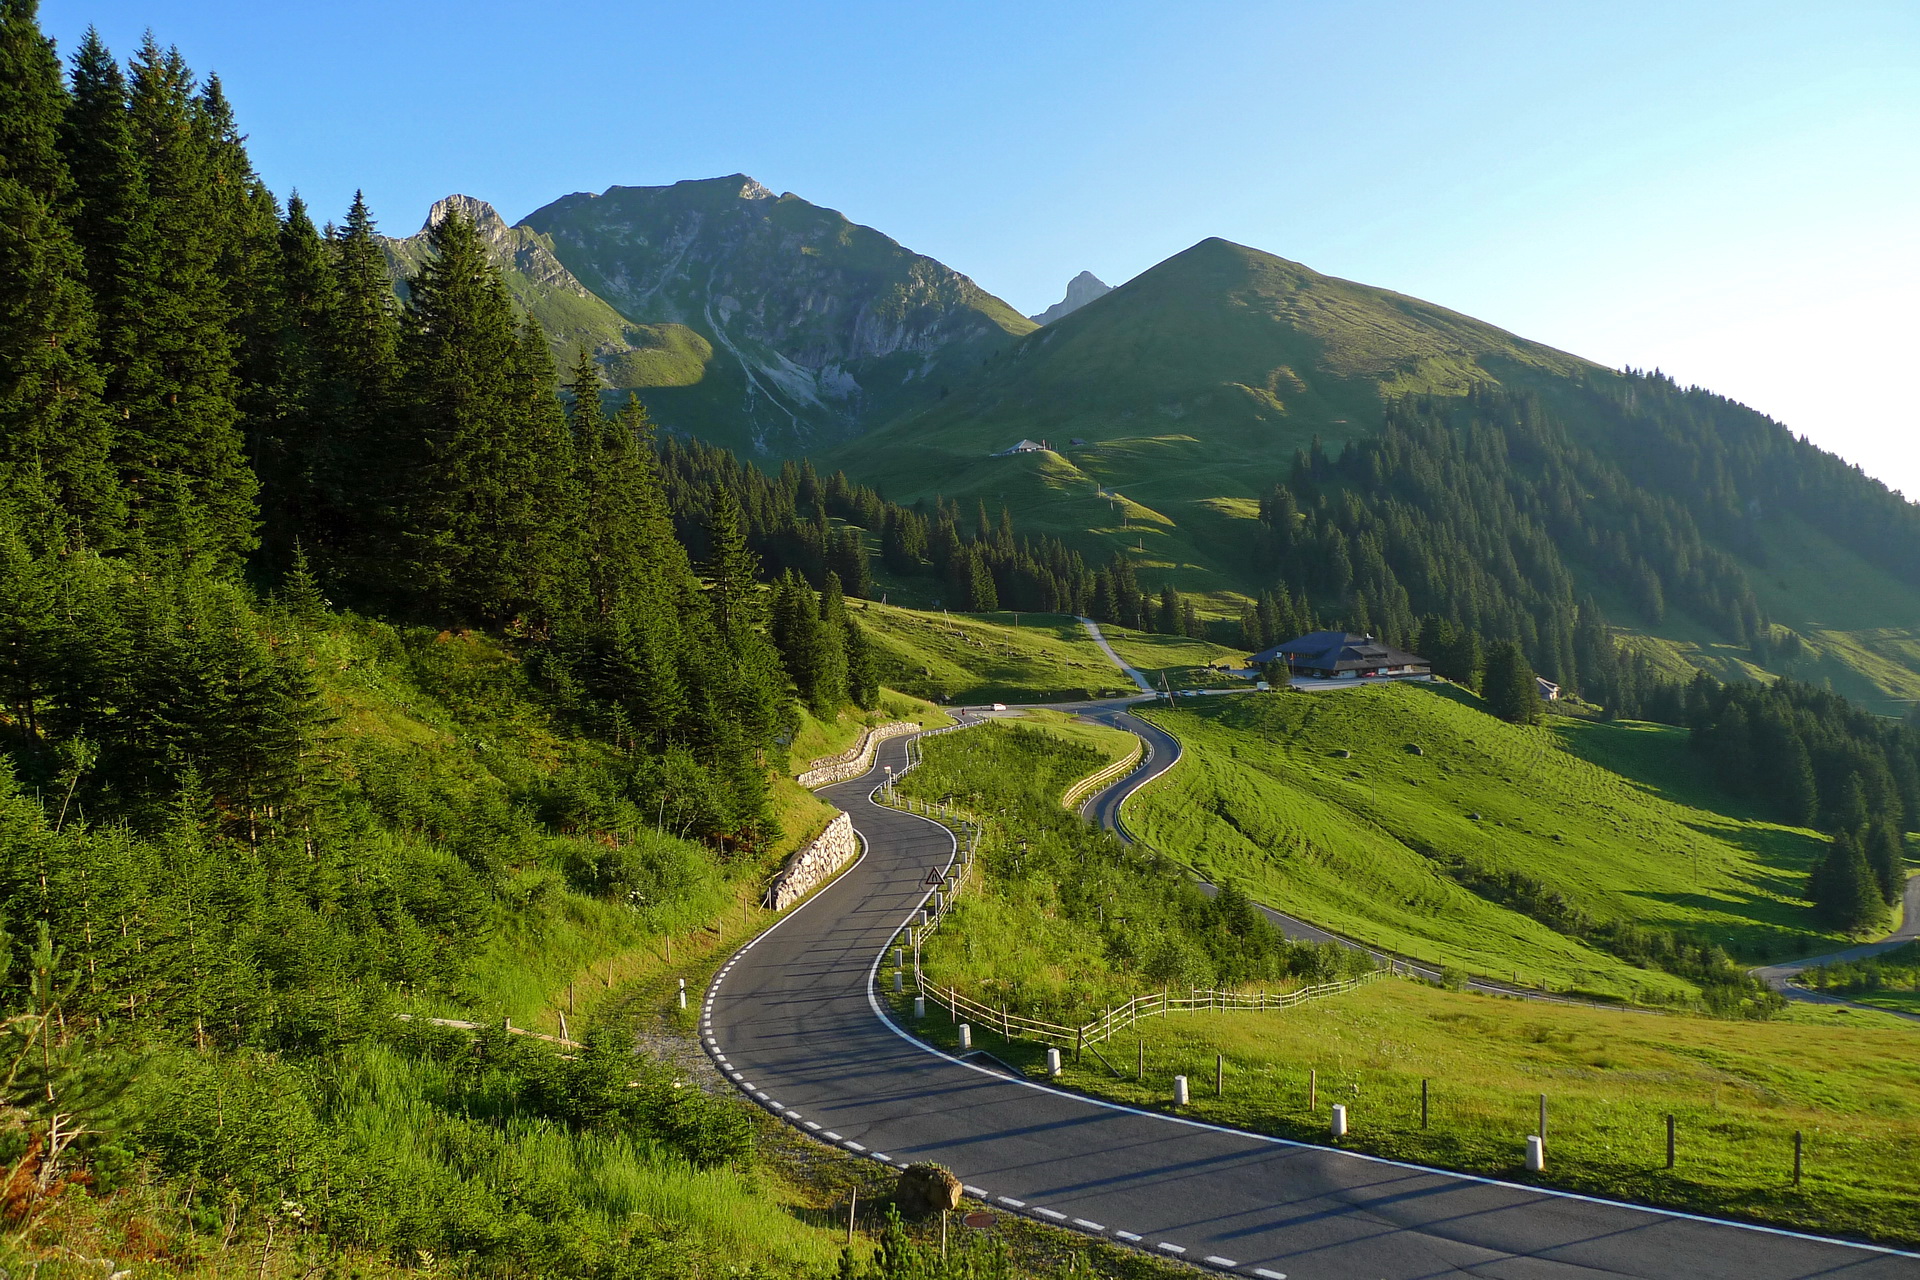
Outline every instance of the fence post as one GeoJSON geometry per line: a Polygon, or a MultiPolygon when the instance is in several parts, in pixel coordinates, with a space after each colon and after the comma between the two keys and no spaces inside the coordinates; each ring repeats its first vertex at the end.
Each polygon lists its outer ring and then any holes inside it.
{"type": "Polygon", "coordinates": [[[1429,1081],[1423,1077],[1421,1095],[1421,1128],[1424,1130],[1429,1128],[1430,1111],[1429,1106],[1429,1081]]]}
{"type": "Polygon", "coordinates": [[[1076,1032],[1075,1057],[1076,1066],[1080,1063],[1083,1055],[1085,1039],[1085,1028],[1081,1027],[1076,1032]]]}
{"type": "Polygon", "coordinates": [[[1674,1169],[1676,1164],[1676,1127],[1675,1116],[1670,1113],[1666,1117],[1667,1138],[1666,1143],[1666,1168],[1670,1170],[1674,1169]]]}
{"type": "Polygon", "coordinates": [[[1794,1134],[1794,1152],[1793,1185],[1797,1187],[1801,1184],[1802,1174],[1802,1162],[1803,1140],[1802,1131],[1796,1130],[1794,1134]]]}
{"type": "Polygon", "coordinates": [[[1317,1069],[1310,1068],[1309,1075],[1309,1112],[1317,1111],[1317,1069]]]}
{"type": "Polygon", "coordinates": [[[1216,1097],[1223,1097],[1224,1087],[1224,1054],[1216,1054],[1216,1097]]]}
{"type": "Polygon", "coordinates": [[[1538,1135],[1542,1144],[1546,1141],[1547,1131],[1547,1095],[1543,1092],[1539,1097],[1539,1118],[1538,1135]]]}
{"type": "Polygon", "coordinates": [[[1144,1064],[1144,1039],[1138,1039],[1137,1079],[1143,1082],[1145,1077],[1144,1064]]]}

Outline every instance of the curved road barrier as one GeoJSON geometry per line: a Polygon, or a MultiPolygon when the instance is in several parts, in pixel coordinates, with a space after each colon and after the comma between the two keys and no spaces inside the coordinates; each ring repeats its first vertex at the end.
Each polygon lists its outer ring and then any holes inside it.
{"type": "MultiPolygon", "coordinates": [[[[1592,1280],[1597,1276],[1700,1280],[1889,1280],[1920,1275],[1920,1255],[1618,1203],[1271,1138],[1089,1099],[960,1060],[925,1046],[891,1021],[874,990],[888,946],[929,900],[928,873],[944,874],[958,857],[953,834],[933,821],[872,803],[884,777],[879,769],[828,789],[824,798],[848,813],[865,849],[856,864],[727,960],[702,998],[701,1043],[728,1079],[766,1109],[840,1150],[894,1167],[936,1160],[960,1176],[970,1196],[1001,1208],[1227,1273],[1271,1280],[1414,1280],[1453,1275],[1496,1280],[1592,1280]]],[[[883,746],[877,763],[904,767],[907,747],[898,739],[883,746]]]]}

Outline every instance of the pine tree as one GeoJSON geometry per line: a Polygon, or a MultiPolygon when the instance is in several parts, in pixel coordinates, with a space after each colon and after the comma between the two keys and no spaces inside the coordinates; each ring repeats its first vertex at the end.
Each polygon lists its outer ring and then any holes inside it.
{"type": "Polygon", "coordinates": [[[834,714],[849,701],[849,666],[847,644],[850,622],[838,574],[829,571],[820,594],[818,606],[821,631],[820,659],[815,687],[818,704],[828,706],[834,714]]]}
{"type": "Polygon", "coordinates": [[[1849,934],[1865,931],[1885,917],[1884,900],[1878,883],[1856,836],[1844,830],[1834,834],[1826,854],[1810,875],[1808,893],[1824,921],[1838,931],[1849,934]]]}
{"type": "Polygon", "coordinates": [[[530,384],[538,375],[530,371],[506,289],[473,223],[449,209],[429,233],[429,258],[409,281],[404,355],[410,450],[402,494],[411,574],[431,606],[442,613],[499,623],[533,606],[547,542],[537,509],[542,477],[526,453],[530,384]]]}
{"type": "Polygon", "coordinates": [[[357,191],[344,227],[330,238],[335,290],[332,320],[322,340],[329,396],[309,460],[314,508],[300,533],[312,548],[322,579],[362,596],[403,589],[389,563],[402,531],[395,514],[402,509],[404,467],[409,453],[398,444],[402,438],[399,356],[400,327],[393,283],[375,226],[362,195],[357,191]]]}
{"type": "Polygon", "coordinates": [[[1483,693],[1490,712],[1515,724],[1534,724],[1541,719],[1543,712],[1536,676],[1516,642],[1502,641],[1493,646],[1488,655],[1483,693]]]}
{"type": "Polygon", "coordinates": [[[848,696],[853,703],[863,710],[872,710],[879,705],[880,689],[878,669],[871,645],[861,624],[849,613],[845,618],[844,646],[846,658],[846,679],[848,696]]]}
{"type": "Polygon", "coordinates": [[[1869,824],[1862,841],[1864,857],[1873,875],[1882,900],[1889,908],[1900,902],[1905,890],[1906,877],[1904,844],[1892,821],[1883,819],[1869,824]]]}
{"type": "Polygon", "coordinates": [[[122,332],[113,335],[122,364],[117,387],[109,381],[110,405],[124,417],[116,437],[116,458],[133,520],[180,562],[202,558],[221,572],[235,572],[253,549],[257,483],[245,457],[240,425],[232,308],[220,270],[224,231],[229,224],[218,198],[216,168],[190,72],[176,51],[162,51],[149,36],[132,62],[128,112],[146,212],[130,243],[115,247],[127,269],[122,332]]]}
{"type": "Polygon", "coordinates": [[[82,252],[63,217],[75,198],[73,181],[59,142],[69,103],[52,43],[38,31],[36,0],[0,0],[0,427],[0,489],[27,518],[42,546],[63,547],[82,541],[98,548],[116,544],[124,512],[110,462],[109,424],[100,397],[105,383],[94,361],[98,337],[82,252]]]}
{"type": "Polygon", "coordinates": [[[326,527],[326,496],[321,486],[326,436],[336,401],[326,346],[335,324],[336,288],[331,258],[298,193],[289,198],[286,216],[278,231],[270,280],[257,303],[270,298],[273,308],[254,319],[261,327],[251,344],[255,379],[249,409],[249,452],[261,484],[262,545],[270,563],[286,565],[292,545],[326,527]]]}

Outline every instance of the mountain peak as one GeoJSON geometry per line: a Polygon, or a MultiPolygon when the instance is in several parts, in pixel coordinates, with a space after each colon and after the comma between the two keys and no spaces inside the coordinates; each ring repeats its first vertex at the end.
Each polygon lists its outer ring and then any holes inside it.
{"type": "Polygon", "coordinates": [[[483,235],[491,239],[505,229],[504,221],[490,203],[477,198],[461,194],[453,194],[433,203],[422,229],[423,233],[437,226],[450,212],[456,212],[476,226],[483,235]]]}
{"type": "Polygon", "coordinates": [[[1083,270],[1069,282],[1063,299],[1043,312],[1031,317],[1037,324],[1045,325],[1075,311],[1111,291],[1111,287],[1090,272],[1083,270]]]}

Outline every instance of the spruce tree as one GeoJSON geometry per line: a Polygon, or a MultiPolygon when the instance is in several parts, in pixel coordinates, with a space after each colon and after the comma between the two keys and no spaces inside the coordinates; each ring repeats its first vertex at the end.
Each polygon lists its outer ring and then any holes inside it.
{"type": "Polygon", "coordinates": [[[1844,829],[1833,836],[1826,854],[1810,875],[1808,893],[1823,920],[1831,927],[1843,933],[1854,934],[1867,930],[1884,918],[1885,906],[1881,890],[1857,837],[1844,829]]]}
{"type": "Polygon", "coordinates": [[[834,714],[850,700],[850,666],[848,652],[848,636],[851,626],[839,577],[830,570],[820,593],[818,606],[821,630],[821,646],[815,697],[834,714]]]}
{"type": "Polygon", "coordinates": [[[1490,712],[1515,724],[1533,724],[1539,721],[1543,713],[1536,676],[1516,642],[1502,641],[1493,646],[1488,654],[1483,693],[1490,712]]]}
{"type": "Polygon", "coordinates": [[[528,419],[538,370],[531,369],[504,284],[472,222],[450,209],[429,232],[429,257],[409,280],[404,355],[409,432],[402,498],[409,573],[432,607],[443,614],[500,623],[534,606],[548,543],[537,506],[544,478],[528,452],[526,436],[538,430],[528,419]]]}
{"type": "Polygon", "coordinates": [[[104,383],[94,360],[97,349],[96,316],[86,288],[84,255],[64,219],[74,200],[74,185],[59,141],[69,102],[52,44],[37,28],[37,0],[0,0],[0,421],[0,489],[26,517],[40,545],[63,548],[81,541],[103,549],[116,543],[124,510],[111,466],[109,424],[100,398],[104,383]]]}
{"type": "Polygon", "coordinates": [[[362,195],[357,191],[344,226],[331,237],[335,295],[331,321],[322,341],[329,394],[309,459],[314,509],[302,535],[310,544],[322,579],[363,595],[396,586],[388,562],[402,534],[396,517],[405,488],[400,481],[409,453],[403,445],[398,348],[401,335],[393,283],[373,220],[362,195]]]}
{"type": "Polygon", "coordinates": [[[236,571],[254,547],[256,480],[245,459],[238,405],[233,310],[220,269],[228,222],[217,185],[219,174],[190,72],[176,50],[162,51],[149,35],[131,64],[128,113],[147,215],[133,242],[118,247],[127,265],[131,292],[124,300],[120,384],[109,387],[112,406],[122,417],[114,448],[133,520],[177,561],[203,560],[223,572],[236,571]]]}
{"type": "Polygon", "coordinates": [[[322,456],[336,403],[326,347],[335,323],[336,290],[331,256],[297,192],[289,198],[286,215],[276,237],[275,260],[265,296],[273,303],[270,313],[257,320],[266,330],[254,339],[256,369],[248,427],[249,449],[261,486],[262,545],[269,560],[276,566],[287,565],[293,544],[323,534],[332,523],[322,482],[322,456]]]}

